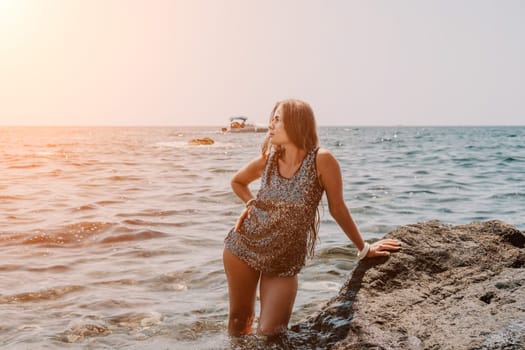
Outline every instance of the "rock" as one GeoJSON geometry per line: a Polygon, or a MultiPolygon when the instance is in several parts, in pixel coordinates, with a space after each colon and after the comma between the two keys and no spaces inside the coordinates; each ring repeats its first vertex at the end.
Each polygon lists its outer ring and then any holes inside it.
{"type": "Polygon", "coordinates": [[[205,138],[195,138],[189,141],[188,143],[192,145],[210,145],[214,144],[214,140],[208,137],[203,137],[205,138]]]}
{"type": "Polygon", "coordinates": [[[479,222],[466,225],[453,226],[434,221],[403,226],[385,236],[402,241],[402,250],[386,258],[365,259],[358,264],[336,298],[330,301],[318,314],[291,328],[292,337],[301,341],[305,348],[340,349],[525,349],[525,237],[522,231],[500,221],[479,222]]]}

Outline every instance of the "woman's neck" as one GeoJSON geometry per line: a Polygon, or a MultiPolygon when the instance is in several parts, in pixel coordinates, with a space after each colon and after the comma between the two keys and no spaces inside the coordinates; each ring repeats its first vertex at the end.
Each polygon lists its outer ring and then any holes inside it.
{"type": "Polygon", "coordinates": [[[306,150],[302,149],[299,148],[294,145],[288,145],[284,146],[281,147],[283,147],[283,151],[281,157],[281,161],[286,164],[289,165],[293,166],[294,165],[301,164],[306,155],[306,150]]]}

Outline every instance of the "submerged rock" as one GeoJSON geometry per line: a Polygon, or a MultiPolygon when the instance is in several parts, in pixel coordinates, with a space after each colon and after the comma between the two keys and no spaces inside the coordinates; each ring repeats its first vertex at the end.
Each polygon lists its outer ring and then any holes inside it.
{"type": "Polygon", "coordinates": [[[205,138],[196,138],[192,139],[189,141],[187,142],[191,145],[210,145],[214,144],[214,140],[208,137],[203,137],[205,138]]]}
{"type": "Polygon", "coordinates": [[[331,349],[525,349],[525,236],[521,231],[500,221],[492,221],[453,226],[431,220],[431,222],[403,226],[385,236],[402,241],[402,250],[386,258],[365,259],[359,263],[337,297],[332,300],[316,315],[292,327],[291,332],[303,339],[302,343],[314,348],[331,349]]]}

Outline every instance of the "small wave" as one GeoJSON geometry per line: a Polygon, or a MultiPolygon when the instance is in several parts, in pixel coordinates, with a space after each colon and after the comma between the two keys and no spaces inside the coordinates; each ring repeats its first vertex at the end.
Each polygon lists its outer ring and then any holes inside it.
{"type": "Polygon", "coordinates": [[[517,162],[521,162],[524,160],[520,157],[507,157],[501,161],[503,162],[501,163],[510,163],[517,162]]]}
{"type": "Polygon", "coordinates": [[[151,221],[147,221],[139,219],[129,219],[123,221],[124,224],[136,226],[144,226],[155,225],[155,223],[151,221]]]}
{"type": "Polygon", "coordinates": [[[78,223],[67,225],[58,229],[48,231],[36,230],[28,238],[27,235],[18,235],[24,238],[22,238],[21,244],[26,245],[44,245],[48,247],[54,247],[63,246],[81,243],[89,239],[93,236],[98,235],[108,230],[114,226],[114,223],[102,222],[81,222],[78,223]]]}
{"type": "Polygon", "coordinates": [[[477,166],[483,162],[479,159],[471,157],[467,157],[465,158],[453,158],[452,160],[453,162],[465,167],[473,167],[477,166]]]}
{"type": "Polygon", "coordinates": [[[155,147],[166,148],[185,148],[189,146],[187,142],[181,141],[174,141],[170,142],[158,142],[152,145],[155,147]]]}
{"type": "Polygon", "coordinates": [[[14,165],[8,166],[8,169],[30,169],[37,168],[43,166],[43,163],[30,163],[32,164],[14,165]]]}
{"type": "MultiPolygon", "coordinates": [[[[444,197],[435,199],[436,203],[444,204],[445,203],[454,203],[461,202],[461,198],[460,197],[448,196],[449,197],[444,197]]],[[[448,209],[441,209],[438,211],[443,212],[447,212],[448,209]]]]}
{"type": "Polygon", "coordinates": [[[61,273],[70,270],[70,267],[65,265],[51,265],[53,266],[37,267],[30,267],[26,268],[27,271],[36,272],[57,272],[61,273]]]}
{"type": "Polygon", "coordinates": [[[148,230],[135,234],[125,234],[112,236],[102,239],[101,243],[105,244],[110,243],[115,243],[131,241],[147,240],[166,236],[167,234],[162,232],[149,230],[148,230]]]}
{"type": "Polygon", "coordinates": [[[70,162],[69,164],[76,167],[83,168],[87,168],[90,166],[94,165],[98,165],[99,163],[99,161],[95,160],[90,160],[92,161],[76,162],[70,162]]]}
{"type": "MultiPolygon", "coordinates": [[[[131,279],[127,278],[128,279],[107,280],[101,281],[103,282],[98,282],[94,283],[94,285],[103,286],[135,286],[141,282],[135,279],[131,279]]],[[[113,299],[112,301],[108,302],[106,302],[108,301],[101,303],[109,306],[110,304],[114,303],[113,299]]],[[[122,306],[127,302],[121,302],[118,306],[122,306]]]]}
{"type": "Polygon", "coordinates": [[[96,205],[102,206],[115,204],[119,204],[123,202],[122,200],[103,200],[95,202],[96,205]]]}
{"type": "Polygon", "coordinates": [[[54,177],[58,177],[64,174],[64,172],[60,169],[57,169],[50,171],[42,174],[42,175],[47,176],[54,177]]]}
{"type": "Polygon", "coordinates": [[[68,294],[79,291],[84,289],[84,286],[74,285],[66,286],[50,288],[45,290],[34,292],[19,293],[14,295],[4,295],[0,296],[0,303],[6,304],[13,303],[38,302],[42,301],[46,301],[58,299],[68,294]]]}
{"type": "Polygon", "coordinates": [[[20,270],[23,267],[19,265],[7,264],[9,265],[0,265],[0,272],[8,272],[20,270]]]}
{"type": "Polygon", "coordinates": [[[13,200],[17,200],[24,199],[23,197],[17,196],[4,195],[0,195],[0,200],[2,201],[13,200]]]}
{"type": "Polygon", "coordinates": [[[205,149],[212,148],[237,148],[243,146],[237,143],[227,142],[216,141],[210,145],[197,145],[191,144],[187,141],[182,141],[160,142],[156,143],[151,146],[161,148],[182,148],[184,149],[189,148],[193,148],[197,149],[201,148],[205,149]]]}
{"type": "Polygon", "coordinates": [[[176,223],[168,222],[160,222],[150,221],[138,219],[127,219],[129,220],[125,220],[121,223],[128,225],[135,226],[139,226],[152,227],[150,226],[159,227],[164,227],[162,226],[172,227],[177,225],[176,223]]]}
{"type": "Polygon", "coordinates": [[[137,181],[142,179],[140,177],[132,176],[116,175],[115,175],[105,178],[106,180],[113,181],[137,181]]]}
{"type": "Polygon", "coordinates": [[[104,320],[92,320],[77,322],[67,330],[54,336],[54,340],[65,343],[78,343],[83,341],[87,338],[106,336],[116,332],[120,333],[125,332],[133,335],[136,340],[144,340],[152,336],[158,332],[159,328],[163,321],[164,317],[161,313],[152,311],[143,313],[133,312],[110,317],[104,320]]]}
{"type": "Polygon", "coordinates": [[[413,190],[409,191],[404,191],[403,194],[413,195],[418,194],[425,194],[436,195],[437,193],[433,191],[429,190],[413,190]]]}
{"type": "Polygon", "coordinates": [[[135,249],[128,252],[127,255],[133,259],[136,258],[150,258],[163,256],[167,256],[171,257],[180,253],[181,254],[186,252],[183,247],[178,246],[172,247],[171,246],[164,249],[156,249],[152,250],[140,249],[135,249]]]}
{"type": "Polygon", "coordinates": [[[329,281],[304,281],[301,285],[301,289],[307,291],[329,291],[338,292],[340,288],[340,284],[335,282],[329,281]]]}
{"type": "Polygon", "coordinates": [[[489,220],[490,218],[490,216],[484,215],[480,215],[476,216],[473,216],[467,217],[467,221],[471,222],[484,221],[489,220]]]}
{"type": "Polygon", "coordinates": [[[54,338],[58,341],[66,343],[77,343],[85,340],[86,337],[102,336],[106,336],[112,333],[110,329],[106,326],[102,324],[90,323],[86,323],[88,324],[77,325],[57,336],[54,338]]]}
{"type": "Polygon", "coordinates": [[[525,193],[517,192],[510,192],[508,193],[501,193],[495,194],[490,197],[490,199],[514,199],[525,198],[525,193]]]}
{"type": "MultiPolygon", "coordinates": [[[[225,331],[224,321],[222,317],[214,320],[209,318],[196,321],[190,324],[179,325],[175,326],[176,331],[176,335],[177,340],[182,341],[195,341],[202,338],[203,334],[216,333],[220,333],[225,331]]],[[[250,349],[250,347],[242,347],[241,349],[250,349]]]]}
{"type": "Polygon", "coordinates": [[[430,164],[434,162],[438,162],[440,161],[440,157],[436,155],[432,155],[430,156],[426,156],[422,158],[422,162],[428,163],[430,164]]]}
{"type": "Polygon", "coordinates": [[[335,258],[344,259],[349,259],[349,257],[354,256],[355,256],[355,254],[356,250],[352,248],[342,247],[333,247],[329,248],[321,249],[316,254],[318,258],[327,259],[337,259],[335,258]]]}
{"type": "Polygon", "coordinates": [[[163,318],[162,314],[157,312],[141,313],[135,313],[133,312],[111,317],[108,321],[113,324],[115,324],[129,329],[134,330],[146,327],[150,327],[156,325],[158,325],[162,322],[163,318]]]}
{"type": "Polygon", "coordinates": [[[80,144],[76,142],[72,143],[58,143],[60,144],[50,143],[46,144],[45,148],[46,147],[50,148],[61,147],[67,147],[76,146],[80,144]]]}
{"type": "Polygon", "coordinates": [[[196,213],[196,210],[189,208],[190,209],[178,210],[159,210],[147,209],[139,212],[127,213],[120,213],[115,216],[125,218],[148,217],[166,217],[178,215],[191,214],[196,213]]]}
{"type": "Polygon", "coordinates": [[[17,244],[24,240],[27,236],[27,234],[21,233],[9,233],[5,232],[0,235],[0,242],[4,244],[10,245],[11,244],[17,244]]]}
{"type": "Polygon", "coordinates": [[[99,208],[96,205],[92,204],[88,204],[86,205],[82,205],[76,208],[75,207],[75,211],[84,211],[95,210],[99,208]]]}
{"type": "Polygon", "coordinates": [[[211,171],[209,172],[219,174],[224,174],[233,173],[237,171],[236,169],[232,169],[218,168],[213,168],[209,170],[211,171]]]}

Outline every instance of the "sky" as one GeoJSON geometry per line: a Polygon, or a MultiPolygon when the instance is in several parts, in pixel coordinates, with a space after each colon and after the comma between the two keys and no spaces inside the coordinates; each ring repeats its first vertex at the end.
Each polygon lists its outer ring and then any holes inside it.
{"type": "Polygon", "coordinates": [[[298,97],[312,105],[319,125],[379,126],[404,125],[525,125],[525,1],[518,0],[152,0],[0,0],[0,125],[227,125],[230,115],[247,115],[255,122],[266,122],[276,101],[298,97]]]}

